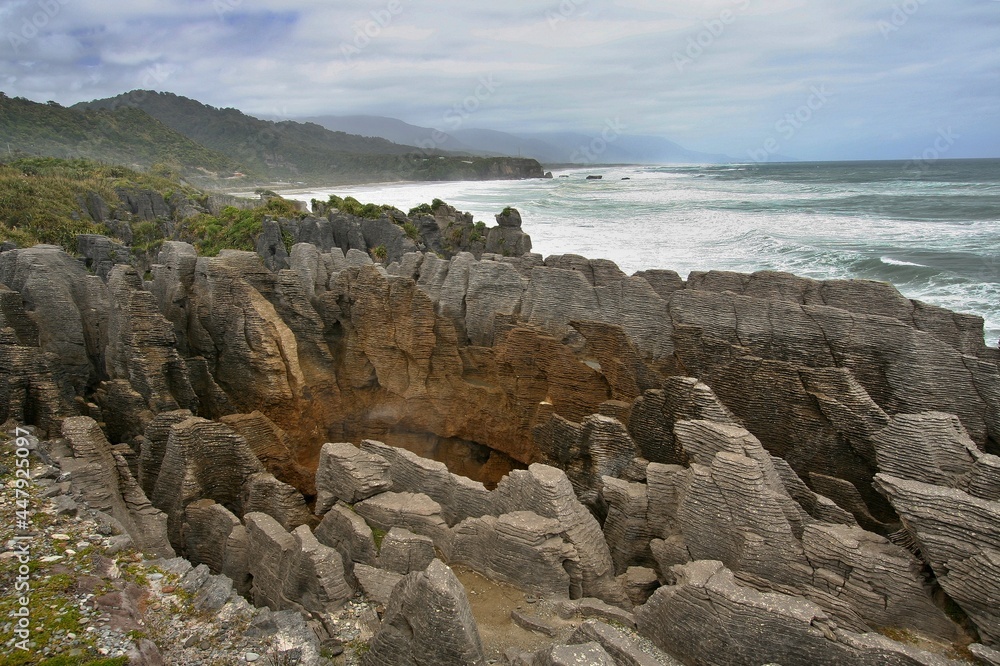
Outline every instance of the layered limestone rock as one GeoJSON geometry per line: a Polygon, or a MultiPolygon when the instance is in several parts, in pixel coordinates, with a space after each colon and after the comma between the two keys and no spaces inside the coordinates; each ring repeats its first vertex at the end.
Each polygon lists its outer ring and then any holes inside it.
{"type": "Polygon", "coordinates": [[[869,408],[851,418],[844,418],[863,390],[887,414],[936,410],[956,414],[976,443],[992,448],[997,432],[997,364],[970,357],[938,338],[890,317],[852,312],[820,305],[800,305],[782,300],[765,300],[733,294],[686,290],[671,296],[670,312],[675,324],[674,340],[678,356],[687,369],[709,385],[742,423],[763,441],[771,453],[785,458],[801,475],[813,471],[848,480],[858,488],[878,519],[887,518],[889,509],[869,488],[875,465],[870,445],[862,441],[866,422],[878,415],[869,408]],[[840,367],[842,377],[834,382],[817,370],[840,367]],[[806,385],[803,381],[802,367],[811,368],[806,385]],[[823,392],[824,400],[817,402],[814,395],[823,392]],[[842,378],[849,371],[851,382],[842,378]]]}
{"type": "Polygon", "coordinates": [[[933,569],[938,584],[971,617],[986,645],[996,646],[1000,640],[1000,614],[995,603],[1000,593],[1000,491],[1000,458],[980,451],[973,443],[957,418],[946,413],[898,414],[873,440],[881,473],[876,476],[876,486],[889,500],[902,519],[903,528],[920,555],[933,569]]]}
{"type": "Polygon", "coordinates": [[[392,481],[388,474],[389,463],[380,456],[365,452],[348,443],[326,443],[321,450],[318,468],[316,474],[316,482],[317,494],[315,511],[319,516],[329,511],[338,499],[349,504],[353,504],[390,489],[392,485],[392,481]]]}
{"type": "Polygon", "coordinates": [[[875,478],[879,488],[889,499],[900,514],[905,528],[919,548],[921,555],[933,568],[938,583],[974,622],[985,644],[994,647],[1000,645],[1000,609],[996,602],[1000,595],[1000,501],[982,499],[958,489],[880,474],[875,478]]]}
{"type": "Polygon", "coordinates": [[[501,515],[529,508],[541,517],[558,521],[565,541],[575,552],[575,567],[569,567],[571,598],[595,597],[616,605],[628,607],[630,604],[620,584],[614,577],[615,573],[610,551],[598,522],[575,496],[568,478],[560,469],[534,463],[526,470],[515,470],[502,480],[494,492],[494,514],[501,515]]]}
{"type": "Polygon", "coordinates": [[[603,526],[604,536],[610,548],[616,573],[623,574],[630,566],[641,565],[653,565],[655,561],[650,546],[653,539],[658,537],[663,532],[656,532],[649,519],[649,489],[646,483],[631,483],[610,477],[604,477],[603,482],[602,496],[608,507],[607,516],[603,526]]]}
{"type": "Polygon", "coordinates": [[[282,524],[290,528],[308,521],[309,513],[302,496],[293,488],[278,481],[264,469],[243,438],[226,425],[197,417],[192,417],[172,425],[152,495],[153,504],[168,514],[168,527],[172,544],[181,545],[181,529],[186,505],[204,499],[214,500],[239,516],[254,509],[267,511],[282,524]]]}
{"type": "Polygon", "coordinates": [[[634,637],[615,627],[599,620],[585,620],[574,632],[568,641],[572,644],[598,643],[612,658],[617,665],[632,666],[680,666],[680,662],[670,656],[648,645],[640,644],[634,637]]]}
{"type": "Polygon", "coordinates": [[[244,517],[248,542],[247,560],[248,572],[252,578],[252,595],[255,604],[267,606],[273,610],[293,609],[309,612],[328,612],[339,608],[353,595],[353,591],[347,583],[340,554],[336,550],[318,542],[307,526],[301,526],[290,533],[268,515],[260,513],[249,513],[244,517]]]}
{"type": "Polygon", "coordinates": [[[393,572],[404,575],[413,572],[424,571],[436,557],[433,541],[429,537],[415,534],[407,530],[397,527],[393,527],[384,535],[379,552],[378,563],[381,568],[393,572]]]}
{"type": "Polygon", "coordinates": [[[316,538],[323,544],[335,548],[342,554],[345,564],[358,563],[373,566],[377,563],[377,550],[372,530],[363,518],[343,503],[338,502],[324,516],[315,531],[316,538]]]}
{"type": "Polygon", "coordinates": [[[71,404],[63,392],[53,368],[58,368],[39,346],[39,331],[33,320],[28,316],[21,295],[0,283],[0,423],[12,422],[23,424],[33,422],[45,433],[55,434],[59,432],[61,418],[75,414],[71,404]]]}
{"type": "Polygon", "coordinates": [[[249,595],[251,584],[248,559],[249,555],[249,543],[246,528],[237,517],[220,504],[210,499],[190,503],[185,509],[185,518],[183,528],[183,539],[186,548],[185,553],[190,563],[207,565],[213,573],[222,574],[230,578],[241,595],[249,595]]]}
{"type": "Polygon", "coordinates": [[[24,310],[37,328],[39,345],[45,353],[55,355],[59,370],[60,388],[69,402],[77,395],[85,396],[88,388],[102,378],[103,365],[99,362],[104,356],[107,343],[107,316],[111,309],[107,286],[99,277],[90,274],[82,263],[71,258],[56,246],[39,245],[0,253],[0,282],[20,295],[24,310]]]}
{"type": "Polygon", "coordinates": [[[109,376],[128,380],[133,389],[137,391],[154,414],[180,408],[197,409],[197,397],[189,379],[186,365],[178,352],[173,326],[158,310],[156,299],[144,289],[141,277],[135,269],[129,266],[115,266],[108,278],[108,289],[112,304],[108,325],[108,343],[105,353],[105,361],[109,376]]]}
{"type": "Polygon", "coordinates": [[[354,510],[370,524],[385,532],[397,526],[431,538],[435,546],[447,554],[451,552],[452,532],[443,518],[440,505],[425,494],[385,492],[354,505],[354,510]]]}
{"type": "Polygon", "coordinates": [[[543,517],[529,511],[514,511],[497,517],[469,518],[456,526],[451,560],[455,562],[465,564],[493,579],[509,582],[535,594],[569,598],[573,582],[569,571],[579,568],[579,557],[576,551],[563,537],[563,528],[558,520],[543,517]]]}
{"type": "Polygon", "coordinates": [[[953,662],[871,633],[859,634],[839,629],[820,607],[802,598],[775,593],[762,593],[739,584],[731,572],[719,562],[698,561],[671,569],[677,583],[658,589],[648,603],[637,610],[638,629],[662,649],[690,664],[746,666],[773,663],[796,665],[879,664],[941,666],[953,662]]]}
{"type": "Polygon", "coordinates": [[[139,481],[144,491],[148,496],[152,496],[166,450],[172,426],[182,422],[194,416],[189,409],[160,412],[147,424],[141,444],[139,454],[139,481]]]}
{"type": "Polygon", "coordinates": [[[72,459],[63,460],[62,467],[69,476],[74,489],[91,507],[107,514],[130,536],[139,549],[161,557],[173,557],[174,553],[167,538],[167,516],[151,504],[130,472],[127,464],[120,454],[115,453],[96,422],[88,417],[74,417],[63,420],[62,433],[74,454],[72,459]]]}
{"type": "Polygon", "coordinates": [[[667,464],[685,464],[688,458],[676,444],[674,436],[674,424],[681,420],[708,420],[720,423],[737,423],[736,419],[718,399],[709,387],[696,379],[687,377],[670,377],[664,383],[662,388],[646,390],[634,403],[629,421],[629,432],[639,448],[643,457],[652,462],[667,464]]]}
{"type": "Polygon", "coordinates": [[[462,664],[481,666],[486,664],[482,643],[464,588],[449,567],[435,559],[425,571],[408,574],[393,590],[379,630],[372,640],[371,648],[362,658],[362,666],[398,666],[404,664],[419,666],[431,666],[437,664],[462,664]]]}
{"type": "Polygon", "coordinates": [[[556,415],[551,416],[548,422],[535,428],[535,442],[548,461],[565,470],[578,496],[586,503],[595,505],[601,489],[601,478],[605,476],[620,477],[630,468],[637,453],[637,448],[623,424],[615,418],[597,414],[586,417],[581,424],[572,423],[556,415]]]}
{"type": "MultiPolygon", "coordinates": [[[[527,587],[595,597],[626,607],[645,589],[637,566],[653,567],[669,583],[671,567],[699,559],[721,560],[744,588],[806,598],[844,631],[899,625],[950,641],[956,630],[930,600],[935,585],[962,608],[988,644],[995,646],[995,505],[1000,499],[1000,374],[995,353],[981,345],[981,322],[905,299],[887,285],[859,282],[818,282],[780,274],[693,274],[687,284],[666,270],[626,276],[610,262],[575,257],[451,252],[449,258],[403,251],[387,270],[364,252],[382,228],[302,222],[290,257],[274,255],[269,267],[254,253],[227,251],[199,258],[187,244],[166,241],[146,283],[129,267],[111,267],[105,281],[53,246],[0,252],[0,416],[57,433],[62,417],[86,414],[94,418],[87,441],[103,428],[109,453],[100,453],[101,482],[128,494],[128,510],[143,506],[139,487],[166,516],[170,541],[219,568],[239,559],[247,535],[232,520],[263,510],[283,532],[260,529],[284,544],[308,518],[300,491],[318,498],[317,542],[345,556],[346,567],[379,565],[370,528],[404,527],[478,569],[527,587]],[[323,444],[382,437],[461,439],[503,452],[532,467],[509,474],[493,492],[434,463],[372,441],[325,456],[317,486],[323,444]],[[509,552],[532,564],[518,570],[509,552]],[[356,502],[357,515],[336,500],[356,502]]],[[[838,635],[832,652],[871,643],[838,635]]],[[[280,601],[283,588],[264,588],[261,597],[280,601]]],[[[498,239],[518,225],[507,212],[498,239]]]]}
{"type": "MultiPolygon", "coordinates": [[[[813,511],[826,521],[812,516],[787,490],[801,483],[790,469],[781,474],[779,461],[766,452],[752,435],[737,426],[709,421],[680,421],[675,424],[676,441],[692,463],[690,468],[650,464],[648,468],[647,525],[643,525],[639,509],[631,512],[632,527],[660,537],[649,544],[662,572],[691,560],[720,560],[743,583],[762,590],[802,595],[823,608],[840,626],[861,632],[888,626],[911,626],[927,634],[950,640],[957,638],[959,630],[933,603],[930,586],[924,581],[920,562],[904,549],[875,534],[861,530],[845,511],[813,511]]],[[[832,505],[807,489],[800,489],[815,507],[832,505]]],[[[613,545],[628,543],[614,539],[613,545]]]]}
{"type": "Polygon", "coordinates": [[[364,440],[361,446],[362,452],[384,460],[387,465],[387,473],[395,490],[403,492],[422,493],[440,504],[445,521],[452,526],[469,517],[480,517],[491,512],[490,494],[482,484],[450,472],[443,463],[424,458],[403,449],[372,440],[364,440]]]}
{"type": "Polygon", "coordinates": [[[315,494],[315,470],[303,464],[296,459],[296,448],[290,436],[280,427],[260,411],[255,411],[249,414],[234,414],[222,416],[219,420],[244,437],[251,450],[269,472],[282,482],[292,485],[302,490],[304,494],[311,495],[315,494]]]}
{"type": "Polygon", "coordinates": [[[817,281],[781,272],[763,271],[752,274],[743,274],[720,271],[692,272],[688,279],[688,289],[724,292],[729,291],[741,295],[770,300],[781,300],[804,305],[823,305],[861,314],[890,317],[934,335],[963,353],[985,356],[981,319],[975,316],[958,314],[914,300],[907,299],[888,283],[869,280],[837,280],[817,281]]]}

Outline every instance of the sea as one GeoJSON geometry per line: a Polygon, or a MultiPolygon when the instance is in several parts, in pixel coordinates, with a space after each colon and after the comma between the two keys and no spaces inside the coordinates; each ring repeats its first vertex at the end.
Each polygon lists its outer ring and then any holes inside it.
{"type": "Polygon", "coordinates": [[[392,183],[282,192],[288,198],[325,200],[330,194],[354,197],[364,203],[391,204],[403,210],[439,198],[492,227],[495,215],[508,205],[518,209],[536,252],[547,255],[570,253],[613,260],[627,273],[654,268],[672,269],[685,278],[690,271],[724,270],[744,272],[778,270],[818,279],[860,278],[890,282],[907,297],[984,318],[986,343],[996,347],[1000,338],[1000,160],[940,160],[928,161],[639,166],[597,166],[556,170],[551,180],[392,183]]]}

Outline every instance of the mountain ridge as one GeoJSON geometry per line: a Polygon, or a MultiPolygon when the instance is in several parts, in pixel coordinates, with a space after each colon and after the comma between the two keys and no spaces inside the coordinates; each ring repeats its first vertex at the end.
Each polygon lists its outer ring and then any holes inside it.
{"type": "Polygon", "coordinates": [[[304,117],[300,120],[317,123],[332,131],[356,132],[393,141],[405,141],[426,150],[443,150],[467,152],[482,155],[501,155],[529,157],[548,164],[602,164],[727,163],[738,161],[727,155],[690,150],[673,141],[659,136],[625,134],[620,122],[609,122],[597,135],[579,131],[509,132],[486,128],[460,128],[445,131],[413,124],[391,117],[355,114],[351,115],[320,115],[304,117]]]}

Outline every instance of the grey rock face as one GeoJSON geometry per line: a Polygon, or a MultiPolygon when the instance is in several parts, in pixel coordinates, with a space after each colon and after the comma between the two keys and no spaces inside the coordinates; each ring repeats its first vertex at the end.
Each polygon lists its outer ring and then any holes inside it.
{"type": "Polygon", "coordinates": [[[371,648],[362,658],[362,666],[435,666],[441,664],[465,664],[471,666],[484,666],[486,662],[480,637],[465,591],[453,572],[439,560],[435,560],[425,571],[407,575],[394,589],[384,615],[381,628],[372,640],[371,648]]]}
{"type": "Polygon", "coordinates": [[[621,574],[634,565],[651,565],[654,561],[649,545],[653,538],[660,536],[651,526],[648,516],[648,485],[640,483],[631,483],[610,477],[604,477],[602,496],[608,507],[608,511],[603,528],[605,538],[609,545],[616,573],[621,574]]]}
{"type": "Polygon", "coordinates": [[[112,447],[95,421],[88,417],[73,417],[63,421],[63,433],[73,452],[73,459],[63,460],[63,470],[70,474],[74,490],[94,509],[105,512],[118,521],[139,548],[162,557],[172,557],[174,553],[167,538],[167,516],[152,506],[131,474],[127,464],[121,456],[112,452],[112,447]]]}
{"type": "Polygon", "coordinates": [[[429,537],[415,534],[407,530],[394,526],[383,538],[379,552],[378,562],[381,568],[401,574],[407,574],[412,572],[423,571],[436,557],[433,541],[429,537]]]}
{"type": "Polygon", "coordinates": [[[573,645],[557,645],[542,651],[534,656],[534,663],[538,666],[576,666],[582,664],[597,666],[616,666],[616,662],[604,649],[598,642],[587,642],[573,645]]]}
{"type": "Polygon", "coordinates": [[[196,417],[192,417],[171,427],[159,474],[156,480],[152,497],[153,504],[168,514],[168,529],[172,543],[179,543],[181,526],[185,507],[192,502],[203,499],[212,499],[239,515],[244,513],[242,504],[243,484],[253,474],[264,472],[264,468],[250,450],[243,438],[223,424],[196,417]]]}
{"type": "Polygon", "coordinates": [[[627,595],[634,606],[638,607],[644,604],[656,589],[660,587],[657,573],[653,568],[630,566],[625,572],[618,577],[626,591],[627,595]]]}
{"type": "Polygon", "coordinates": [[[905,528],[918,545],[922,555],[932,567],[942,588],[956,601],[975,623],[985,644],[992,647],[1000,644],[1000,608],[995,602],[1000,596],[1000,502],[981,499],[957,489],[880,474],[876,477],[877,486],[889,499],[902,518],[905,528]]]}
{"type": "Polygon", "coordinates": [[[37,328],[39,345],[47,352],[58,356],[63,384],[60,388],[70,397],[85,394],[87,387],[96,383],[99,378],[99,365],[106,339],[105,314],[111,309],[107,288],[99,277],[89,274],[82,263],[71,258],[56,246],[40,245],[33,247],[0,253],[0,282],[20,294],[25,309],[37,328]]]}
{"type": "Polygon", "coordinates": [[[246,529],[238,518],[221,505],[211,500],[201,500],[190,504],[186,507],[183,534],[186,555],[193,564],[206,564],[214,574],[223,574],[233,581],[239,594],[249,594],[250,584],[248,558],[248,541],[246,529]]]}
{"type": "Polygon", "coordinates": [[[310,492],[313,487],[311,480],[316,474],[299,463],[296,459],[292,438],[280,427],[265,415],[257,410],[249,414],[231,414],[220,417],[218,421],[225,424],[242,436],[253,453],[269,472],[282,482],[301,488],[305,492],[310,492]]]}
{"type": "Polygon", "coordinates": [[[359,587],[367,597],[384,606],[388,604],[395,586],[403,579],[403,575],[395,572],[362,564],[355,564],[353,572],[359,587]]]}
{"type": "Polygon", "coordinates": [[[506,581],[537,594],[569,597],[571,593],[571,578],[566,569],[577,569],[579,558],[575,549],[564,541],[563,529],[558,520],[542,517],[530,512],[520,511],[501,515],[498,519],[492,516],[466,519],[455,528],[452,561],[465,564],[491,578],[506,581]]]}
{"type": "MultiPolygon", "coordinates": [[[[647,467],[647,525],[642,524],[640,509],[633,512],[634,529],[661,537],[650,542],[651,553],[664,573],[672,566],[692,560],[721,560],[741,582],[762,591],[801,595],[820,606],[839,626],[862,632],[882,626],[909,626],[950,641],[957,636],[957,627],[934,605],[921,572],[921,564],[908,552],[877,535],[860,530],[849,515],[808,489],[784,463],[766,452],[755,437],[736,425],[699,420],[674,423],[677,448],[692,462],[690,468],[652,463],[647,467]],[[809,515],[807,507],[824,521],[809,515]],[[789,487],[799,496],[793,499],[789,487]]],[[[610,501],[613,512],[625,500],[610,501]]],[[[619,482],[611,482],[612,497],[619,482]]],[[[609,520],[614,529],[621,519],[609,520]]]]}
{"type": "Polygon", "coordinates": [[[616,605],[629,606],[628,600],[614,575],[614,566],[609,548],[603,537],[600,525],[585,507],[576,498],[565,472],[549,466],[534,464],[527,470],[515,470],[502,480],[494,492],[494,513],[500,515],[516,511],[529,510],[543,517],[559,521],[566,542],[575,549],[579,564],[577,569],[571,572],[571,597],[587,596],[596,597],[616,605]]]}
{"type": "MultiPolygon", "coordinates": [[[[131,260],[131,252],[129,248],[105,236],[92,234],[79,234],[77,238],[77,252],[85,258],[86,266],[94,271],[100,277],[106,280],[113,266],[120,264],[129,264],[131,260]]],[[[126,224],[125,228],[131,230],[126,224]]]]}
{"type": "Polygon", "coordinates": [[[341,555],[334,549],[320,544],[305,525],[289,533],[271,517],[260,513],[249,513],[244,517],[248,536],[248,568],[253,581],[252,592],[256,604],[265,605],[274,610],[292,609],[316,612],[329,612],[342,606],[354,593],[346,582],[341,555]]]}
{"type": "Polygon", "coordinates": [[[372,530],[361,516],[339,501],[324,516],[315,531],[316,538],[322,543],[338,550],[344,558],[345,563],[355,562],[375,567],[377,560],[377,552],[372,530]]]}
{"type": "Polygon", "coordinates": [[[528,281],[512,265],[496,261],[482,261],[473,265],[469,271],[467,287],[465,291],[465,327],[471,344],[481,346],[492,346],[495,339],[495,322],[498,316],[514,316],[519,312],[524,291],[528,281]]]}
{"type": "Polygon", "coordinates": [[[139,453],[139,481],[146,495],[152,495],[166,449],[171,427],[193,416],[192,412],[186,409],[160,412],[147,425],[139,453]]]}
{"type": "Polygon", "coordinates": [[[629,421],[629,432],[645,459],[664,464],[683,464],[687,462],[686,455],[675,442],[674,423],[683,420],[708,420],[720,423],[737,423],[736,419],[718,399],[708,386],[694,378],[672,377],[667,379],[662,389],[651,389],[646,391],[635,402],[629,421]]]}
{"type": "Polygon", "coordinates": [[[105,366],[110,377],[128,380],[132,388],[140,394],[145,402],[154,413],[182,408],[196,409],[198,405],[197,396],[188,378],[188,368],[176,349],[177,343],[172,324],[159,312],[156,300],[150,292],[144,290],[141,277],[132,266],[116,266],[108,275],[108,289],[112,304],[108,325],[108,342],[105,352],[105,366]]]}
{"type": "Polygon", "coordinates": [[[243,481],[241,493],[241,504],[244,512],[263,512],[275,518],[287,531],[310,522],[310,513],[303,496],[297,489],[280,481],[268,472],[259,472],[250,475],[243,481]]]}
{"type": "Polygon", "coordinates": [[[325,443],[321,449],[319,464],[316,474],[317,497],[315,511],[319,515],[325,514],[338,499],[350,504],[355,503],[390,489],[392,485],[392,481],[388,473],[389,463],[381,456],[363,451],[349,443],[325,443]]]}
{"type": "Polygon", "coordinates": [[[879,471],[883,474],[930,484],[959,488],[965,481],[964,477],[970,473],[977,459],[982,455],[962,426],[958,418],[950,414],[927,412],[919,414],[901,414],[892,418],[890,424],[875,435],[873,439],[879,471]]]}
{"type": "Polygon", "coordinates": [[[387,532],[395,526],[403,527],[417,534],[422,534],[431,538],[435,546],[447,554],[451,551],[452,532],[442,517],[440,505],[424,494],[386,492],[356,504],[354,510],[372,525],[387,532]]]}
{"type": "Polygon", "coordinates": [[[574,632],[568,642],[572,644],[582,644],[592,642],[598,643],[612,658],[617,666],[680,666],[680,662],[668,655],[653,647],[641,644],[632,636],[619,629],[601,621],[592,619],[584,621],[574,632]]]}
{"type": "Polygon", "coordinates": [[[392,488],[398,492],[423,493],[441,505],[442,515],[450,526],[466,518],[483,516],[491,512],[490,494],[482,484],[450,472],[443,463],[424,458],[404,449],[393,447],[371,440],[364,440],[361,446],[362,452],[380,457],[388,463],[388,474],[392,482],[392,488]]]}
{"type": "Polygon", "coordinates": [[[689,664],[701,665],[744,666],[775,663],[791,666],[805,666],[846,664],[944,665],[946,660],[872,634],[856,634],[840,630],[818,606],[801,598],[773,593],[761,593],[739,584],[730,572],[719,562],[697,561],[672,569],[677,583],[659,589],[645,606],[638,608],[637,617],[640,632],[662,649],[689,664]]]}

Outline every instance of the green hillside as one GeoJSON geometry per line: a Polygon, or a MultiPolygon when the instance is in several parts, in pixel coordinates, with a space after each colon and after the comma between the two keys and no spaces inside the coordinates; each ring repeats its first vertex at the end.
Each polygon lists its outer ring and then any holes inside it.
{"type": "Polygon", "coordinates": [[[274,197],[251,209],[225,207],[215,215],[207,212],[208,194],[174,179],[80,159],[23,158],[0,163],[0,243],[11,242],[22,248],[42,243],[59,245],[71,253],[77,252],[77,234],[100,234],[130,245],[135,251],[155,254],[163,240],[172,238],[193,243],[202,254],[213,255],[223,248],[252,250],[254,237],[259,234],[264,216],[296,217],[300,214],[292,202],[274,197]],[[171,210],[172,220],[143,220],[129,211],[121,196],[123,192],[160,195],[171,210]],[[106,219],[95,218],[91,210],[96,199],[105,205],[106,219]],[[179,211],[186,208],[189,212],[183,218],[179,211]]]}
{"type": "Polygon", "coordinates": [[[245,168],[235,160],[203,146],[169,127],[138,108],[124,107],[114,110],[75,110],[52,103],[42,104],[21,98],[11,98],[0,92],[0,149],[8,159],[17,155],[68,158],[82,158],[147,170],[156,166],[161,173],[172,172],[204,181],[230,177],[245,168]]]}
{"type": "Polygon", "coordinates": [[[0,152],[8,160],[20,157],[80,158],[183,178],[203,188],[235,190],[256,184],[303,183],[317,186],[378,181],[515,179],[543,176],[542,169],[536,160],[516,158],[481,158],[428,152],[378,139],[331,131],[312,123],[262,121],[234,109],[217,109],[177,95],[136,90],[126,95],[65,108],[53,102],[44,104],[0,94],[0,152]]]}
{"type": "Polygon", "coordinates": [[[271,180],[330,184],[356,182],[403,180],[449,180],[534,177],[542,176],[541,167],[536,161],[513,158],[475,158],[453,155],[439,151],[421,151],[414,147],[396,144],[380,138],[366,137],[331,131],[313,123],[263,121],[231,108],[220,109],[174,94],[138,90],[111,98],[78,104],[72,108],[81,110],[114,109],[135,106],[188,138],[241,164],[255,173],[266,173],[271,180]]]}

